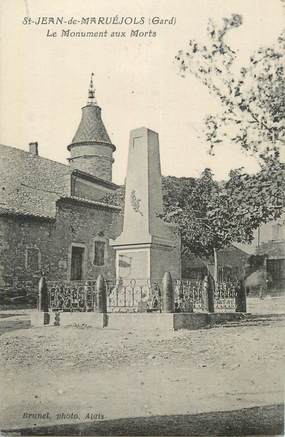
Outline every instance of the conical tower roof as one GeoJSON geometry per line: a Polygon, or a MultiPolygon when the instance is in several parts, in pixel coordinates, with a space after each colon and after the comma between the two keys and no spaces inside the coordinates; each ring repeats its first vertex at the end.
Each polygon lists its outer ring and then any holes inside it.
{"type": "Polygon", "coordinates": [[[92,142],[99,142],[112,144],[110,138],[107,132],[101,117],[101,108],[98,106],[94,106],[88,105],[82,108],[82,117],[80,123],[74,136],[71,143],[92,142]]]}
{"type": "Polygon", "coordinates": [[[88,100],[86,105],[82,109],[82,117],[76,132],[71,143],[67,147],[70,152],[70,156],[68,160],[72,168],[89,174],[107,181],[112,181],[112,167],[114,160],[113,153],[116,149],[112,143],[101,118],[101,109],[97,104],[93,82],[93,74],[92,72],[88,93],[88,100]]]}
{"type": "Polygon", "coordinates": [[[95,91],[93,83],[93,74],[92,72],[88,93],[88,98],[87,105],[82,108],[82,117],[76,132],[72,140],[72,143],[68,147],[69,151],[73,145],[80,143],[92,143],[96,144],[101,143],[112,146],[114,152],[115,147],[112,143],[106,129],[101,117],[101,109],[98,105],[95,95],[95,91]]]}

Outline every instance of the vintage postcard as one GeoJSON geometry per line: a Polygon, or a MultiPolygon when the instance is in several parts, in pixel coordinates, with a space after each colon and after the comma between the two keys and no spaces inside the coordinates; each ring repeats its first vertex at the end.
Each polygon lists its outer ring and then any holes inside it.
{"type": "Polygon", "coordinates": [[[285,173],[285,1],[279,0],[0,0],[0,427],[0,435],[93,436],[159,436],[182,435],[215,436],[284,435],[285,307],[285,217],[284,213],[285,173]]]}

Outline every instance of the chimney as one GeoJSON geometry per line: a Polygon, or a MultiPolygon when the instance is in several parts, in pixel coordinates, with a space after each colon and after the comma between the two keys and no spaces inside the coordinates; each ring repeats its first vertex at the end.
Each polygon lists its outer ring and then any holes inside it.
{"type": "Polygon", "coordinates": [[[29,145],[29,152],[34,155],[37,156],[38,156],[38,142],[30,142],[29,145]]]}

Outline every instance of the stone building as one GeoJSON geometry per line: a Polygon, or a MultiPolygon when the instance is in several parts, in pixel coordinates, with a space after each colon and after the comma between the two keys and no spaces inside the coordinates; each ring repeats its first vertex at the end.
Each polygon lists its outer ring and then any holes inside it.
{"type": "MultiPolygon", "coordinates": [[[[249,257],[249,254],[243,250],[232,245],[217,252],[218,272],[218,277],[220,281],[226,280],[229,278],[237,278],[242,276],[249,257]]],[[[201,279],[206,275],[208,270],[214,275],[214,261],[213,257],[207,260],[203,260],[193,255],[186,254],[182,256],[182,278],[193,279],[201,279]]]]}
{"type": "Polygon", "coordinates": [[[262,225],[258,231],[256,241],[256,254],[265,256],[266,271],[270,274],[271,281],[270,286],[271,290],[276,293],[285,292],[285,213],[278,220],[262,225]]]}
{"type": "Polygon", "coordinates": [[[279,219],[264,224],[256,231],[255,238],[251,246],[255,255],[260,255],[264,257],[264,268],[269,275],[268,289],[271,294],[284,294],[285,290],[285,221],[284,198],[285,166],[285,145],[284,141],[280,143],[279,156],[283,167],[281,184],[283,188],[282,197],[280,200],[283,205],[282,213],[279,219]]]}
{"type": "Polygon", "coordinates": [[[101,109],[96,102],[94,86],[91,78],[87,105],[82,108],[82,118],[74,137],[68,148],[70,152],[69,166],[39,156],[38,143],[30,143],[28,152],[12,147],[0,145],[0,290],[28,287],[37,284],[41,271],[45,272],[49,280],[67,280],[94,279],[101,273],[108,277],[114,277],[114,251],[108,244],[109,239],[116,238],[121,231],[120,209],[101,199],[118,188],[112,181],[112,170],[114,146],[111,141],[101,118],[101,109]]]}

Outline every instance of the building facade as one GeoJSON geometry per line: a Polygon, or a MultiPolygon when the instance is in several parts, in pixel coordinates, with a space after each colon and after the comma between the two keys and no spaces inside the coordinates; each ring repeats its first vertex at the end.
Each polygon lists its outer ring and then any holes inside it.
{"type": "Polygon", "coordinates": [[[269,286],[271,291],[278,294],[284,292],[285,292],[285,214],[283,214],[280,219],[263,225],[258,232],[257,238],[256,255],[264,255],[266,269],[270,276],[270,282],[269,286]]]}
{"type": "Polygon", "coordinates": [[[110,278],[115,276],[114,250],[109,246],[109,240],[117,237],[121,231],[122,223],[119,208],[108,203],[104,198],[118,188],[112,181],[113,154],[115,147],[111,142],[101,117],[101,109],[96,102],[94,86],[91,78],[88,101],[82,112],[82,118],[72,142],[68,147],[70,153],[69,166],[39,156],[38,143],[30,143],[28,152],[12,147],[0,145],[0,290],[15,290],[21,288],[35,288],[43,271],[49,280],[73,280],[96,279],[99,273],[110,278]]]}
{"type": "MultiPolygon", "coordinates": [[[[229,246],[217,252],[218,276],[218,281],[225,281],[231,278],[239,278],[243,276],[249,255],[243,250],[238,248],[233,245],[229,246]]],[[[184,254],[182,257],[182,278],[189,279],[203,279],[209,270],[213,276],[214,274],[214,261],[213,257],[207,260],[206,259],[202,260],[194,255],[184,254]]]]}

